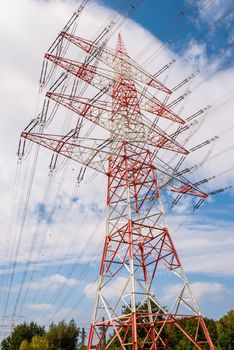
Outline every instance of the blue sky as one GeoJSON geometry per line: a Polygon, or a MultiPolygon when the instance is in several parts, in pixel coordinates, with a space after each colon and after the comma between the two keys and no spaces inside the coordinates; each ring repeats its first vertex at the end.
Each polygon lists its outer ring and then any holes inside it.
{"type": "MultiPolygon", "coordinates": [[[[69,163],[56,173],[48,188],[48,166],[51,156],[48,152],[40,151],[23,229],[18,220],[23,217],[22,204],[26,197],[26,191],[30,178],[30,168],[33,162],[33,153],[23,162],[15,206],[14,219],[10,215],[10,195],[13,190],[18,136],[33,116],[37,99],[37,86],[43,54],[76,8],[76,3],[72,1],[48,1],[24,0],[20,9],[15,1],[15,12],[4,0],[5,18],[13,17],[11,25],[2,18],[1,25],[4,48],[0,63],[4,67],[3,82],[3,112],[6,117],[1,120],[1,147],[2,215],[0,222],[2,232],[9,232],[1,238],[2,251],[1,270],[2,285],[0,292],[3,308],[0,315],[3,315],[11,279],[11,291],[6,313],[10,318],[16,310],[16,317],[24,316],[26,320],[34,318],[40,322],[48,323],[53,319],[72,318],[88,325],[92,309],[94,285],[98,272],[102,247],[104,228],[105,191],[100,191],[105,185],[103,177],[92,179],[92,173],[87,174],[86,182],[77,189],[75,180],[80,167],[69,163]],[[8,222],[14,223],[9,230],[8,222]],[[5,130],[11,130],[9,136],[5,130]]],[[[231,43],[234,37],[233,22],[233,5],[231,0],[219,1],[145,0],[133,13],[130,20],[120,28],[130,55],[135,56],[156,37],[152,45],[156,51],[161,44],[164,50],[148,67],[153,73],[173,58],[177,61],[170,73],[167,84],[176,84],[202,65],[208,64],[206,68],[190,86],[192,93],[186,105],[182,105],[184,114],[196,111],[208,104],[221,104],[223,99],[230,97],[230,101],[213,115],[199,132],[193,142],[198,143],[220,133],[220,139],[212,151],[212,156],[229,147],[229,151],[222,154],[191,176],[198,181],[214,175],[234,166],[233,159],[233,105],[234,76],[233,65],[233,48],[227,49],[210,67],[209,60],[231,43]],[[188,13],[183,8],[190,5],[188,13]]],[[[180,203],[174,212],[168,212],[169,227],[204,316],[219,318],[234,306],[233,257],[234,239],[233,235],[234,217],[233,189],[210,198],[192,215],[189,201],[180,203]]],[[[234,184],[233,169],[204,186],[207,192],[234,184]]],[[[87,24],[82,23],[82,35],[91,36],[88,24],[93,22],[92,6],[87,13],[87,24]]],[[[109,10],[102,9],[97,11],[96,21],[99,26],[103,25],[105,17],[109,14],[109,10]]],[[[194,155],[189,165],[200,162],[207,150],[203,149],[198,155],[194,155]]],[[[98,1],[109,8],[113,7],[113,1],[98,1]]],[[[143,53],[140,62],[147,61],[147,53],[143,53]]]]}

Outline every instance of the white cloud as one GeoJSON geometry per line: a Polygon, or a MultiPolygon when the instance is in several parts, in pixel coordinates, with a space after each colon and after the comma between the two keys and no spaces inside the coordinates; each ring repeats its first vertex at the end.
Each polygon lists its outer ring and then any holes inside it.
{"type": "MultiPolygon", "coordinates": [[[[125,293],[127,294],[129,290],[128,288],[128,279],[124,277],[117,277],[113,282],[109,283],[108,284],[104,289],[103,291],[105,298],[115,299],[117,297],[122,294],[123,290],[125,290],[124,294],[125,293]],[[124,287],[126,287],[127,285],[127,288],[124,287]]],[[[84,288],[84,292],[88,298],[92,299],[95,297],[97,288],[97,283],[90,283],[84,288]]]]}
{"type": "MultiPolygon", "coordinates": [[[[25,286],[35,291],[50,287],[52,291],[65,283],[69,286],[77,286],[79,281],[56,273],[39,279],[35,277],[38,269],[47,273],[47,269],[54,265],[73,263],[91,263],[95,265],[100,260],[102,243],[105,231],[104,217],[98,218],[90,205],[95,202],[103,209],[105,205],[106,191],[106,183],[103,177],[95,177],[95,181],[88,181],[92,174],[88,172],[85,180],[77,193],[79,200],[66,212],[75,184],[78,168],[76,164],[69,163],[66,171],[61,170],[51,182],[48,192],[47,210],[51,210],[58,190],[61,196],[57,196],[56,209],[53,214],[53,223],[47,227],[45,223],[36,223],[35,209],[36,204],[42,201],[46,186],[50,154],[41,149],[34,179],[27,217],[21,240],[18,241],[20,234],[20,220],[16,221],[11,235],[7,234],[7,222],[10,205],[9,195],[14,183],[13,175],[15,169],[17,144],[20,132],[35,115],[35,107],[37,87],[43,55],[46,50],[77,6],[76,2],[64,1],[4,0],[1,5],[0,20],[2,51],[0,58],[0,65],[3,69],[1,89],[2,102],[1,106],[2,116],[0,123],[0,161],[1,199],[0,208],[2,214],[0,220],[1,234],[0,243],[4,252],[0,257],[1,264],[14,262],[19,243],[18,263],[26,264],[29,276],[34,275],[34,282],[26,282],[25,286]]],[[[231,233],[229,229],[217,229],[217,223],[208,227],[201,227],[195,219],[190,226],[174,237],[186,269],[190,272],[233,275],[232,266],[229,262],[233,260],[231,233]]],[[[183,106],[183,117],[185,118],[208,104],[220,103],[229,95],[233,85],[234,69],[227,68],[221,71],[209,80],[205,79],[207,72],[203,72],[188,85],[192,92],[183,106]]],[[[173,87],[194,70],[194,66],[206,61],[205,46],[193,40],[189,43],[187,53],[182,57],[177,56],[165,47],[160,55],[146,67],[154,73],[176,56],[177,61],[167,81],[169,87],[173,87]]],[[[162,43],[156,39],[148,32],[130,20],[121,29],[129,54],[134,57],[142,50],[141,62],[155,52],[162,43]]],[[[232,105],[227,103],[222,109],[209,114],[197,133],[191,139],[187,146],[191,147],[215,135],[219,135],[225,130],[231,130],[233,109],[232,105]]],[[[85,20],[81,21],[78,28],[79,35],[89,38],[93,37],[95,31],[105,24],[109,11],[91,3],[85,14],[85,20]]],[[[195,180],[213,175],[230,166],[233,156],[233,150],[226,154],[207,163],[192,176],[195,180]]],[[[22,173],[16,205],[15,218],[23,216],[24,195],[29,179],[27,171],[30,163],[27,159],[22,166],[22,173]]],[[[233,144],[233,129],[220,138],[212,152],[212,156],[233,144]]],[[[219,187],[233,183],[233,171],[218,177],[215,186],[219,187]]],[[[192,155],[185,164],[189,165],[200,162],[207,150],[202,149],[192,155]]],[[[125,282],[120,276],[113,290],[107,290],[107,294],[118,293],[125,282]]],[[[93,297],[96,290],[96,284],[90,284],[85,287],[86,296],[93,297]]],[[[183,202],[178,211],[182,214],[190,200],[183,202]]],[[[207,285],[195,285],[204,295],[207,285]]],[[[110,42],[110,46],[115,47],[116,35],[110,42]]],[[[178,223],[176,218],[172,218],[172,228],[178,223]]],[[[30,308],[36,310],[38,304],[31,304],[30,308]]],[[[61,310],[61,317],[64,317],[66,310],[61,310]]],[[[186,87],[177,93],[182,95],[186,87]]],[[[16,269],[24,269],[23,264],[16,269]]],[[[175,107],[175,111],[179,110],[180,105],[175,107]]],[[[214,290],[220,288],[214,284],[214,290]]],[[[9,267],[6,272],[13,272],[9,267]]]]}
{"type": "Polygon", "coordinates": [[[233,243],[228,250],[228,248],[223,248],[223,247],[217,250],[213,253],[211,249],[207,246],[207,253],[195,253],[195,248],[193,251],[193,255],[188,256],[184,257],[183,261],[185,267],[188,272],[207,274],[215,275],[216,274],[220,276],[234,276],[233,265],[234,261],[233,252],[233,243]]]}
{"type": "Polygon", "coordinates": [[[74,279],[69,279],[64,276],[57,274],[55,275],[50,276],[50,279],[52,283],[64,284],[65,283],[70,286],[73,286],[77,284],[77,281],[74,279]]]}
{"type": "Polygon", "coordinates": [[[207,50],[206,45],[205,43],[198,43],[195,39],[191,39],[187,45],[184,50],[184,58],[192,67],[197,68],[203,65],[207,62],[207,58],[206,51],[207,50]]]}
{"type": "MultiPolygon", "coordinates": [[[[227,13],[225,12],[229,10],[231,14],[232,0],[216,0],[208,2],[205,0],[197,0],[195,4],[195,5],[198,9],[201,20],[208,22],[211,26],[218,18],[221,18],[221,15],[227,13]]],[[[228,25],[228,23],[223,23],[224,25],[228,25]]]]}
{"type": "Polygon", "coordinates": [[[234,262],[233,246],[234,248],[233,227],[230,221],[225,222],[217,217],[215,221],[213,217],[209,218],[202,213],[193,216],[180,215],[180,217],[168,217],[169,227],[178,252],[186,271],[194,273],[198,273],[223,276],[233,276],[234,272],[232,267],[234,262]],[[184,220],[185,224],[181,226],[180,225],[184,220]]]}
{"type": "MultiPolygon", "coordinates": [[[[0,63],[5,66],[6,80],[9,84],[4,84],[2,112],[6,117],[2,119],[2,149],[6,150],[2,155],[0,165],[4,170],[3,175],[5,184],[2,188],[2,196],[3,200],[1,224],[2,230],[6,232],[6,219],[8,215],[9,191],[13,184],[13,179],[12,175],[15,164],[15,155],[19,133],[29,121],[34,109],[33,104],[37,98],[32,95],[36,93],[36,83],[38,79],[42,56],[52,39],[64,24],[65,20],[76,6],[71,2],[36,2],[24,0],[24,6],[19,5],[16,0],[14,9],[23,16],[15,16],[14,28],[10,28],[7,20],[3,18],[2,26],[10,33],[12,41],[6,42],[10,49],[15,42],[21,43],[24,36],[14,29],[17,25],[21,27],[22,34],[27,32],[29,45],[19,52],[19,59],[15,60],[13,56],[8,57],[8,60],[0,63]],[[12,130],[8,138],[4,130],[12,130]],[[53,31],[50,26],[51,15],[53,19],[53,31]],[[28,70],[29,64],[33,64],[33,70],[28,70]],[[20,26],[24,17],[24,26],[20,26]],[[5,166],[7,161],[9,173],[5,166]],[[35,41],[37,44],[35,49],[33,45],[35,41]],[[33,15],[38,21],[32,20],[33,15]],[[13,104],[11,95],[15,98],[13,104]],[[40,21],[40,30],[37,29],[40,21]]],[[[91,180],[86,187],[85,182],[78,191],[79,201],[73,208],[68,216],[64,218],[66,208],[69,204],[69,199],[72,189],[70,184],[75,183],[77,164],[70,165],[62,183],[64,186],[53,217],[54,222],[48,228],[40,223],[39,230],[35,222],[35,205],[42,200],[42,193],[44,174],[48,172],[47,167],[50,160],[50,153],[41,150],[32,190],[29,214],[21,242],[18,260],[23,262],[27,260],[40,262],[62,257],[65,250],[71,259],[84,250],[87,240],[93,236],[94,223],[99,226],[99,232],[87,247],[86,251],[81,260],[86,261],[96,259],[95,246],[102,241],[104,233],[104,223],[100,224],[90,206],[94,201],[105,208],[105,180],[100,178],[100,185],[96,186],[96,182],[91,180]],[[82,202],[84,213],[78,217],[77,213],[82,202]],[[70,244],[77,239],[78,244],[70,244]],[[72,168],[76,169],[72,176],[72,168]],[[29,255],[32,245],[33,251],[29,255]],[[99,192],[95,188],[99,186],[99,192]],[[104,190],[100,190],[102,185],[104,190]]],[[[183,116],[187,117],[193,112],[225,95],[225,91],[231,91],[233,71],[228,69],[221,72],[209,81],[206,81],[188,97],[190,101],[184,107],[183,116]]],[[[208,139],[223,130],[230,130],[232,109],[231,105],[227,105],[225,109],[215,114],[209,115],[197,134],[191,140],[191,146],[208,139]]],[[[154,39],[151,35],[130,20],[122,31],[129,52],[132,56],[136,55],[140,47],[154,39]],[[137,37],[140,44],[136,46],[132,37],[137,37]]],[[[193,175],[194,179],[200,179],[214,174],[231,166],[228,157],[220,157],[218,170],[216,159],[208,163],[193,175]]],[[[184,62],[185,58],[177,57],[177,62],[169,77],[168,84],[172,86],[193,70],[192,62],[184,62]]],[[[149,70],[155,71],[155,63],[158,69],[169,61],[174,54],[166,48],[153,64],[149,65],[149,70]]],[[[87,28],[89,22],[93,22],[94,11],[91,5],[90,10],[85,13],[86,21],[81,23],[79,29],[84,36],[90,37],[92,33],[87,28]]],[[[212,154],[217,153],[232,143],[233,132],[229,132],[219,140],[212,154]]],[[[234,174],[229,172],[216,179],[215,188],[231,182],[234,174]]],[[[192,41],[189,56],[203,56],[205,49],[192,41]]],[[[194,152],[188,160],[187,165],[199,162],[202,156],[207,150],[203,149],[199,152],[194,152]]],[[[58,174],[52,182],[50,191],[52,196],[56,194],[56,183],[61,181],[58,174]]],[[[99,10],[100,17],[95,16],[97,27],[101,25],[107,12],[99,10]]],[[[155,39],[155,47],[152,43],[148,53],[150,55],[160,42],[155,39]]],[[[2,255],[1,259],[8,261],[13,257],[8,252],[7,256],[2,255]]],[[[29,178],[21,178],[24,189],[29,178]]],[[[17,241],[13,237],[9,237],[9,245],[17,241]]],[[[51,199],[48,206],[49,211],[53,205],[53,199],[51,199]]],[[[10,6],[6,3],[5,12],[10,11],[10,6]]],[[[185,200],[182,207],[178,207],[181,213],[184,209],[185,200]]],[[[14,235],[19,229],[19,223],[17,223],[14,235]]],[[[22,207],[22,192],[19,198],[22,207]]],[[[109,44],[114,45],[115,37],[109,44]]],[[[3,234],[2,243],[6,241],[3,234]]],[[[200,79],[204,78],[201,73],[200,79]]],[[[229,152],[231,158],[232,152],[229,152]]]]}
{"type": "Polygon", "coordinates": [[[52,309],[54,307],[50,304],[28,304],[28,308],[35,311],[44,311],[52,309]]]}
{"type": "MultiPolygon", "coordinates": [[[[210,299],[208,298],[222,296],[225,291],[226,291],[224,285],[220,283],[216,282],[194,282],[190,284],[190,285],[192,292],[195,297],[196,300],[200,302],[201,298],[204,302],[208,300],[210,299]]],[[[175,300],[182,288],[181,284],[169,284],[163,289],[162,296],[163,294],[162,301],[165,303],[171,303],[172,299],[174,302],[175,300]]]]}
{"type": "Polygon", "coordinates": [[[199,300],[202,298],[208,298],[211,296],[216,296],[221,294],[225,291],[225,287],[220,283],[214,282],[215,283],[203,282],[195,282],[191,284],[191,287],[195,296],[196,299],[199,300]]]}
{"type": "Polygon", "coordinates": [[[52,291],[53,290],[57,289],[60,285],[73,286],[77,286],[79,282],[76,280],[72,278],[68,278],[62,275],[56,274],[49,276],[37,281],[28,283],[26,286],[26,288],[35,289],[45,289],[49,287],[52,287],[52,291]]]}

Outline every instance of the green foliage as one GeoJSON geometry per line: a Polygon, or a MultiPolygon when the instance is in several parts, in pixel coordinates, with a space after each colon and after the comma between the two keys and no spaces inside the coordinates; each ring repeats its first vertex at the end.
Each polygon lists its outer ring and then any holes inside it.
{"type": "Polygon", "coordinates": [[[49,347],[49,345],[47,339],[44,337],[34,336],[31,341],[30,343],[26,340],[22,341],[20,345],[19,350],[50,350],[49,347]]]}
{"type": "MultiPolygon", "coordinates": [[[[24,323],[16,327],[14,331],[5,339],[1,342],[1,349],[4,350],[85,350],[86,348],[85,344],[86,334],[84,328],[81,330],[72,319],[68,324],[62,321],[57,324],[52,323],[49,328],[48,332],[42,327],[33,322],[29,324],[24,323]]],[[[217,350],[234,350],[234,310],[229,312],[218,321],[206,318],[205,322],[210,334],[212,340],[217,350]]],[[[167,337],[167,335],[171,333],[169,344],[166,350],[194,350],[195,346],[185,337],[179,328],[174,325],[172,330],[170,325],[166,325],[163,330],[164,333],[161,333],[162,338],[167,337]]],[[[189,334],[194,335],[196,331],[196,324],[194,320],[188,320],[182,324],[183,326],[189,334]]],[[[110,350],[121,350],[121,346],[116,338],[109,347],[110,350]]],[[[143,327],[138,334],[140,341],[145,337],[146,328],[143,327]]],[[[204,338],[203,332],[199,329],[200,341],[204,338]]],[[[124,308],[122,313],[128,313],[130,309],[124,308]]],[[[131,338],[131,331],[126,335],[126,339],[131,338]]],[[[152,304],[153,312],[157,312],[156,306],[152,304]]],[[[147,306],[143,304],[141,312],[144,312],[147,306]]],[[[104,330],[100,326],[100,335],[104,330]]],[[[203,345],[204,349],[209,349],[208,346],[203,345]]]]}
{"type": "Polygon", "coordinates": [[[7,338],[2,341],[1,346],[2,350],[19,350],[21,343],[25,340],[30,343],[33,336],[43,336],[45,335],[45,331],[44,327],[39,326],[34,322],[28,323],[30,324],[25,323],[18,325],[14,330],[7,338]]]}
{"type": "Polygon", "coordinates": [[[217,325],[217,321],[213,320],[214,319],[205,318],[205,323],[209,332],[211,338],[215,346],[217,346],[218,342],[218,336],[217,325]]]}
{"type": "MultiPolygon", "coordinates": [[[[138,329],[138,336],[139,344],[141,347],[144,338],[147,336],[148,330],[148,325],[141,327],[143,328],[138,329]]],[[[122,349],[119,339],[116,337],[114,331],[113,336],[115,336],[115,338],[113,342],[111,338],[109,340],[111,343],[108,348],[108,349],[113,350],[118,350],[122,349]]],[[[131,343],[132,335],[131,329],[130,328],[127,332],[126,329],[122,329],[121,332],[121,337],[125,337],[125,342],[130,343],[131,343]]],[[[161,311],[158,307],[151,299],[150,301],[150,305],[152,312],[152,313],[156,313],[160,316],[158,316],[158,321],[160,318],[161,311]]],[[[137,307],[138,312],[145,313],[149,312],[148,311],[148,305],[146,301],[144,304],[138,304],[137,307]]],[[[130,307],[128,306],[124,306],[122,310],[123,310],[123,314],[127,314],[130,313],[130,307]]],[[[161,334],[161,337],[164,338],[165,334],[164,328],[161,334]]],[[[100,331],[102,331],[101,328],[100,331]]]]}
{"type": "Polygon", "coordinates": [[[80,330],[80,329],[72,319],[68,324],[63,321],[59,322],[57,325],[52,322],[47,333],[44,328],[33,322],[29,324],[24,323],[16,327],[14,331],[5,339],[1,342],[1,349],[4,350],[75,350],[79,349],[80,350],[85,349],[84,343],[85,345],[86,334],[84,329],[80,330]]]}
{"type": "Polygon", "coordinates": [[[29,350],[30,348],[30,344],[27,340],[23,340],[20,345],[19,350],[29,350]]]}
{"type": "MultiPolygon", "coordinates": [[[[176,326],[173,330],[173,336],[170,340],[170,345],[167,350],[183,350],[181,349],[191,350],[195,349],[194,345],[192,344],[188,338],[184,336],[182,332],[176,326]]],[[[204,320],[206,324],[207,328],[209,332],[214,345],[216,345],[217,341],[217,330],[216,323],[215,321],[211,319],[205,318],[204,320]]],[[[195,337],[196,332],[197,328],[197,321],[195,320],[187,320],[181,324],[187,332],[189,334],[195,337]]],[[[198,333],[198,338],[200,341],[205,340],[205,336],[200,326],[198,333]]],[[[209,345],[204,345],[204,349],[209,349],[209,345]]]]}
{"type": "Polygon", "coordinates": [[[231,311],[230,311],[217,322],[218,344],[218,349],[227,350],[234,350],[234,310],[233,310],[231,311]]]}
{"type": "Polygon", "coordinates": [[[49,330],[47,333],[46,338],[49,344],[49,349],[52,350],[75,350],[77,346],[78,338],[80,334],[80,330],[76,325],[76,323],[72,319],[67,325],[65,321],[61,321],[56,325],[52,323],[49,328],[49,330]]]}
{"type": "MultiPolygon", "coordinates": [[[[234,311],[230,311],[228,314],[223,317],[218,321],[211,319],[205,318],[204,320],[212,340],[217,350],[234,350],[234,311]]],[[[175,326],[171,329],[171,325],[165,326],[161,335],[163,339],[166,339],[168,334],[172,330],[169,342],[167,350],[195,350],[195,347],[187,337],[183,335],[182,331],[177,327],[175,326]]],[[[184,328],[190,335],[195,336],[197,327],[197,323],[195,319],[191,320],[186,320],[185,322],[181,322],[181,324],[184,328]]],[[[120,343],[116,337],[110,346],[110,350],[120,350],[121,348],[120,343]]],[[[146,332],[144,329],[139,329],[138,334],[139,344],[143,338],[144,339],[146,332]]],[[[198,337],[200,341],[205,340],[205,337],[200,326],[198,333],[198,337]]],[[[209,350],[209,345],[204,343],[203,348],[209,350]]],[[[123,312],[127,314],[130,310],[128,308],[124,308],[123,312]]],[[[131,333],[127,337],[131,338],[131,333]]],[[[144,304],[143,310],[145,306],[144,304]]]]}

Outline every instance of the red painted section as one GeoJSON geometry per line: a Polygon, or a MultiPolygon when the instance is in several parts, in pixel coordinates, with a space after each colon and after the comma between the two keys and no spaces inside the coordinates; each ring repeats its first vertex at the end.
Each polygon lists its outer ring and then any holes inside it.
{"type": "MultiPolygon", "coordinates": [[[[107,350],[113,341],[118,341],[122,350],[167,349],[174,331],[177,327],[197,349],[215,349],[203,319],[198,312],[194,311],[193,315],[179,313],[179,306],[173,314],[161,309],[156,312],[151,310],[151,301],[153,297],[152,286],[164,267],[170,273],[181,273],[182,265],[165,222],[160,197],[157,165],[153,162],[152,145],[186,155],[189,152],[154,124],[149,132],[149,138],[145,138],[147,125],[142,122],[141,101],[137,88],[136,81],[141,81],[166,93],[172,92],[136,65],[130,59],[120,34],[119,33],[116,52],[103,48],[103,53],[108,65],[112,65],[114,72],[111,76],[94,65],[81,63],[46,53],[46,59],[85,82],[101,89],[107,85],[106,94],[112,96],[112,103],[110,104],[98,100],[94,102],[90,99],[51,92],[47,92],[47,98],[71,110],[79,115],[109,131],[111,141],[107,150],[103,147],[92,149],[85,145],[79,138],[75,139],[73,131],[66,135],[49,135],[24,131],[21,136],[64,156],[85,164],[95,169],[96,155],[102,165],[108,178],[106,205],[107,209],[107,228],[100,269],[98,291],[93,323],[90,328],[87,349],[107,350]],[[204,339],[201,343],[198,337],[199,332],[189,335],[184,326],[185,322],[190,320],[197,322],[197,330],[203,330],[204,339]],[[112,286],[118,283],[120,278],[128,280],[113,302],[108,292],[112,286]],[[130,308],[123,315],[121,307],[123,300],[130,308]],[[145,339],[140,343],[138,335],[144,329],[145,339]],[[113,336],[111,343],[104,344],[105,336],[113,336]],[[80,156],[89,151],[92,155],[85,160],[80,156]],[[142,310],[139,305],[148,302],[146,310],[142,310]],[[166,327],[171,330],[165,337],[163,331],[166,327]],[[106,320],[100,315],[105,312],[106,320]]],[[[171,191],[204,198],[208,196],[195,185],[181,177],[176,176],[177,185],[171,185],[171,191]]],[[[155,98],[147,106],[149,112],[182,124],[184,120],[171,111],[155,98]]],[[[61,36],[88,53],[98,48],[90,41],[62,32],[61,36]]]]}

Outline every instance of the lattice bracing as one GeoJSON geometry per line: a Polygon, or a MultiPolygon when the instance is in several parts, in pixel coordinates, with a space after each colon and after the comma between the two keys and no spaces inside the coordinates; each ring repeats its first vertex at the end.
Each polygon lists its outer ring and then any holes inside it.
{"type": "Polygon", "coordinates": [[[119,33],[116,50],[111,50],[101,43],[97,44],[62,31],[61,37],[108,67],[100,66],[88,60],[81,62],[49,52],[45,57],[48,62],[55,65],[74,78],[82,81],[101,92],[93,97],[86,97],[54,91],[47,91],[46,98],[49,104],[54,103],[73,112],[78,116],[104,129],[109,135],[104,139],[82,138],[76,128],[65,135],[47,134],[28,129],[22,133],[22,137],[45,147],[58,154],[74,160],[106,175],[107,179],[107,212],[105,241],[97,287],[96,299],[88,341],[87,350],[94,349],[98,350],[111,348],[115,344],[115,348],[128,350],[158,349],[167,349],[173,340],[175,330],[181,332],[196,349],[215,349],[192,293],[167,225],[160,193],[163,188],[181,195],[189,195],[203,199],[207,197],[206,193],[163,161],[154,151],[162,149],[166,152],[174,152],[185,156],[190,152],[177,141],[175,135],[170,135],[155,123],[146,119],[144,113],[146,112],[182,125],[186,122],[149,91],[148,87],[165,94],[171,94],[171,90],[135,62],[128,54],[119,33]],[[194,333],[187,332],[186,322],[194,322],[194,333]],[[171,286],[167,287],[164,273],[170,278],[171,286]]]}

